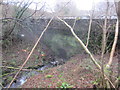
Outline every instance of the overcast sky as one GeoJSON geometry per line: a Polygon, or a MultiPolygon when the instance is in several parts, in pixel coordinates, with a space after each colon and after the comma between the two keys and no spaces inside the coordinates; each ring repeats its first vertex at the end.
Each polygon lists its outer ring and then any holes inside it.
{"type": "MultiPolygon", "coordinates": [[[[32,3],[30,7],[31,9],[35,9],[36,5],[35,3],[39,3],[39,5],[38,5],[38,9],[41,8],[41,7],[45,3],[46,6],[46,9],[47,11],[51,11],[52,8],[52,11],[54,11],[54,6],[55,6],[56,0],[4,0],[4,1],[12,1],[12,2],[24,1],[24,2],[28,2],[29,1],[29,2],[35,2],[33,4],[32,3]]],[[[90,10],[92,8],[92,3],[93,3],[93,1],[97,4],[98,2],[101,2],[104,1],[104,0],[73,0],[76,3],[76,6],[79,10],[90,10]]],[[[63,2],[63,1],[66,1],[66,0],[58,0],[63,2]]],[[[113,0],[109,0],[109,1],[113,1],[113,0]]],[[[68,2],[69,0],[67,0],[68,2]]],[[[105,0],[105,1],[107,1],[105,0]]]]}

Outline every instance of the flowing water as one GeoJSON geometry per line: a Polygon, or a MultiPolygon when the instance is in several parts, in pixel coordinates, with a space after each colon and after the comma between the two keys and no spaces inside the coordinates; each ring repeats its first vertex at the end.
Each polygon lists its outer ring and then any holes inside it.
{"type": "MultiPolygon", "coordinates": [[[[61,64],[58,64],[61,62],[57,61],[53,61],[55,62],[51,62],[45,65],[40,66],[40,67],[35,70],[23,72],[20,77],[20,78],[14,81],[10,88],[20,88],[27,80],[29,78],[32,76],[40,74],[40,71],[42,71],[46,69],[54,67],[61,64]]],[[[8,86],[7,84],[6,89],[8,86]]]]}

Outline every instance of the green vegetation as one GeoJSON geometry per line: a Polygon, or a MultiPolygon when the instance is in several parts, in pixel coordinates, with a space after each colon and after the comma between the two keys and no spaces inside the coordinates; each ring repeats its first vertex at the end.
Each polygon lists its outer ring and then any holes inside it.
{"type": "Polygon", "coordinates": [[[17,67],[16,62],[17,64],[17,60],[16,59],[12,59],[8,62],[10,66],[17,67]]]}
{"type": "Polygon", "coordinates": [[[14,78],[11,76],[10,76],[8,77],[8,81],[10,81],[14,78]]]}
{"type": "Polygon", "coordinates": [[[73,36],[67,36],[63,34],[53,34],[55,33],[48,35],[50,36],[45,36],[44,40],[45,38],[44,43],[45,41],[46,45],[50,46],[50,48],[51,48],[53,52],[55,52],[56,55],[61,55],[62,51],[61,53],[59,49],[62,49],[66,51],[67,53],[67,57],[69,57],[76,54],[77,53],[81,51],[81,48],[79,47],[81,47],[77,41],[73,36]]]}
{"type": "MultiPolygon", "coordinates": [[[[59,86],[56,88],[73,88],[73,85],[68,84],[67,82],[64,82],[59,86]]],[[[58,84],[59,84],[59,83],[58,82],[58,84]]]]}
{"type": "Polygon", "coordinates": [[[55,75],[48,75],[44,76],[47,78],[51,78],[55,75]]]}

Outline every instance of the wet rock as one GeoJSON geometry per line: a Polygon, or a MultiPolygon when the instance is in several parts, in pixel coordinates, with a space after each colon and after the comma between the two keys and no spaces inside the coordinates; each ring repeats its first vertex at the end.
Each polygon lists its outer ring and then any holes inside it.
{"type": "Polygon", "coordinates": [[[58,58],[60,59],[56,59],[56,61],[51,61],[50,64],[52,64],[54,66],[61,65],[65,63],[64,59],[58,58]]]}
{"type": "Polygon", "coordinates": [[[49,65],[45,65],[42,67],[37,69],[37,70],[41,70],[42,71],[51,67],[54,67],[52,65],[48,64],[49,65]]]}

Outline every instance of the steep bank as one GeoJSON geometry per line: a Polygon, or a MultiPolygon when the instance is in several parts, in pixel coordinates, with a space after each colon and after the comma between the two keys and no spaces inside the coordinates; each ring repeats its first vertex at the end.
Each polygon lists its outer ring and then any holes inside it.
{"type": "MultiPolygon", "coordinates": [[[[21,87],[23,88],[58,88],[56,87],[63,88],[67,87],[70,88],[93,88],[93,85],[98,84],[99,86],[99,78],[98,76],[100,75],[93,64],[90,60],[88,56],[86,55],[81,55],[79,54],[71,58],[71,60],[66,62],[66,64],[58,66],[58,67],[51,68],[47,70],[46,70],[40,74],[38,75],[36,75],[28,79],[26,83],[21,87]]],[[[118,74],[118,69],[117,71],[118,65],[118,60],[116,55],[114,58],[114,64],[113,62],[114,67],[113,65],[114,71],[113,76],[117,76],[118,74]]],[[[98,62],[100,57],[99,55],[95,55],[95,59],[96,58],[98,62]]],[[[108,55],[106,55],[104,59],[105,59],[105,62],[109,61],[108,60],[108,55]]]]}

